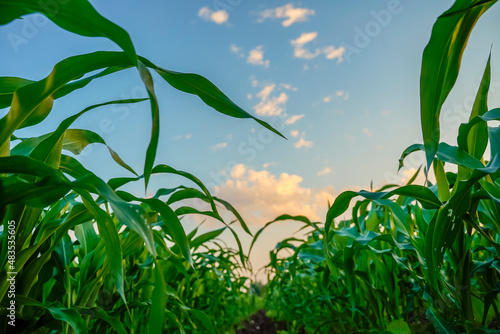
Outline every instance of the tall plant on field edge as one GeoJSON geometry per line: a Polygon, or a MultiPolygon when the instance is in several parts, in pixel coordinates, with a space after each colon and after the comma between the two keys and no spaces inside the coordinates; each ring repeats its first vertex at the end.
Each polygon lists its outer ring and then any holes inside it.
{"type": "Polygon", "coordinates": [[[286,320],[297,329],[303,327],[312,332],[327,333],[341,333],[363,330],[386,331],[396,333],[424,332],[455,333],[488,333],[498,329],[500,276],[500,127],[488,126],[488,122],[500,120],[500,108],[488,109],[487,99],[490,83],[490,58],[487,63],[468,121],[460,125],[456,147],[440,141],[439,117],[441,108],[457,79],[462,56],[475,23],[496,1],[458,0],[435,21],[430,40],[423,54],[420,83],[421,116],[423,143],[412,145],[404,151],[399,161],[401,168],[407,155],[420,151],[426,152],[425,174],[427,178],[431,165],[437,184],[426,181],[426,186],[412,185],[420,169],[405,186],[388,185],[376,191],[346,191],[339,195],[329,209],[323,227],[302,217],[281,216],[269,224],[286,219],[295,219],[311,230],[307,240],[287,239],[280,243],[272,253],[268,269],[270,280],[267,293],[269,309],[278,317],[286,320]],[[352,199],[359,196],[364,197],[353,206],[352,219],[335,223],[335,219],[348,210],[352,199]],[[457,166],[457,173],[444,170],[447,164],[457,166]],[[287,249],[292,251],[290,256],[280,257],[287,249]]]}
{"type": "Polygon", "coordinates": [[[163,164],[154,165],[159,138],[160,110],[155,93],[151,70],[174,88],[197,96],[216,111],[232,117],[253,119],[263,126],[281,136],[279,132],[263,121],[253,117],[235,104],[214,85],[202,76],[163,69],[137,54],[128,33],[99,14],[87,0],[74,0],[59,2],[0,0],[0,26],[32,13],[40,13],[65,30],[84,36],[108,38],[122,48],[120,52],[101,51],[69,57],[57,63],[47,77],[38,81],[15,77],[0,77],[0,109],[10,108],[6,116],[0,119],[0,217],[3,229],[0,233],[0,332],[105,332],[134,333],[170,331],[215,333],[214,325],[221,330],[230,329],[234,322],[250,307],[243,272],[248,264],[231,224],[237,221],[247,233],[251,234],[243,219],[228,202],[212,196],[204,184],[193,175],[163,164]],[[70,128],[79,117],[108,105],[142,103],[150,103],[152,123],[150,143],[147,147],[143,173],[139,175],[110,148],[102,137],[92,131],[70,128]],[[92,81],[129,68],[136,68],[148,93],[148,98],[106,101],[88,107],[64,120],[51,132],[38,137],[20,138],[15,135],[17,130],[40,124],[49,114],[56,100],[86,86],[92,81]],[[67,152],[77,155],[90,144],[106,145],[114,161],[133,175],[113,178],[105,182],[83,166],[67,152]],[[153,198],[140,198],[118,189],[128,183],[144,180],[146,188],[152,174],[180,175],[196,187],[181,186],[171,189],[160,189],[153,198]],[[196,230],[187,236],[179,219],[188,214],[206,215],[223,223],[223,229],[198,235],[196,230]],[[213,241],[226,229],[230,229],[240,247],[236,253],[213,241]],[[198,199],[210,204],[210,211],[200,211],[194,207],[182,206],[174,211],[171,206],[187,199],[198,199]],[[221,206],[235,215],[235,221],[227,224],[218,213],[221,206]],[[217,302],[206,291],[219,291],[217,302]],[[70,230],[76,238],[69,238],[70,230]],[[14,319],[16,327],[8,323],[14,319]],[[210,242],[217,247],[206,247],[210,242]]]}

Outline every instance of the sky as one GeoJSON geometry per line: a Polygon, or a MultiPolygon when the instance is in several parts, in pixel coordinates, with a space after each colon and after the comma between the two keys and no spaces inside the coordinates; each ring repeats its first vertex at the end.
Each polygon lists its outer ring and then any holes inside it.
{"type": "MultiPolygon", "coordinates": [[[[216,112],[195,96],[177,91],[156,76],[155,82],[161,115],[161,135],[156,161],[196,175],[215,195],[232,203],[254,231],[281,214],[304,215],[315,221],[324,221],[328,205],[341,191],[375,188],[388,183],[404,183],[423,162],[423,155],[410,156],[405,167],[398,173],[398,158],[407,146],[421,141],[419,105],[419,78],[422,52],[430,37],[432,26],[438,16],[452,5],[452,1],[410,0],[359,1],[246,1],[242,0],[152,1],[90,1],[101,14],[127,30],[139,54],[166,69],[204,75],[244,110],[274,125],[287,139],[280,138],[251,120],[234,119],[216,112]]],[[[37,13],[0,27],[0,73],[4,76],[18,76],[38,81],[49,74],[54,64],[69,56],[101,50],[120,50],[111,41],[101,38],[88,38],[65,32],[37,13]]],[[[464,55],[458,81],[443,108],[441,119],[442,140],[456,145],[456,132],[460,123],[466,121],[490,51],[492,51],[492,90],[490,94],[490,109],[499,105],[500,72],[497,60],[500,52],[500,6],[495,5],[477,22],[464,55]]],[[[94,130],[136,171],[142,172],[151,123],[149,105],[145,103],[122,107],[104,107],[82,116],[72,127],[94,130]]],[[[51,114],[43,123],[17,132],[19,137],[37,136],[54,130],[59,122],[90,105],[115,99],[145,97],[146,93],[135,70],[130,69],[93,82],[86,87],[57,101],[51,114]]],[[[105,146],[92,145],[77,158],[88,168],[104,179],[132,175],[114,164],[105,146]]],[[[292,222],[281,222],[272,227],[262,235],[251,258],[256,269],[268,262],[268,253],[279,241],[292,235],[301,226],[292,222]]],[[[146,197],[158,189],[183,185],[194,186],[189,181],[169,176],[153,176],[146,197]]],[[[186,217],[183,222],[188,232],[202,221],[195,217],[186,217]]],[[[145,196],[142,182],[124,189],[145,196]]],[[[205,222],[201,231],[221,227],[214,222],[205,222]]],[[[246,248],[252,239],[237,228],[246,248]]],[[[222,236],[230,246],[236,245],[228,232],[222,236]]],[[[0,110],[0,116],[6,115],[8,109],[0,110]]]]}

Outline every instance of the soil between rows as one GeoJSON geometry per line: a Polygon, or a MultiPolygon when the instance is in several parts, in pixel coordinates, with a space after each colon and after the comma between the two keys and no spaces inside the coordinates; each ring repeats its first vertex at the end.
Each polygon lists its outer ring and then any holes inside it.
{"type": "MultiPolygon", "coordinates": [[[[254,314],[247,320],[243,322],[244,328],[237,330],[236,334],[277,334],[279,330],[287,330],[287,326],[285,321],[276,322],[267,316],[265,310],[260,310],[254,314]]],[[[298,334],[307,334],[303,328],[298,334]]]]}

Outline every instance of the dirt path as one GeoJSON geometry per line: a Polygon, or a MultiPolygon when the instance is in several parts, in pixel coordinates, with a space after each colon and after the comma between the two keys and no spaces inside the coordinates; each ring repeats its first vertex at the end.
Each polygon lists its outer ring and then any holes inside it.
{"type": "MultiPolygon", "coordinates": [[[[237,331],[237,334],[277,334],[279,330],[286,330],[286,322],[282,321],[280,322],[276,322],[266,316],[266,310],[260,310],[252,316],[250,316],[249,320],[244,322],[243,324],[245,327],[237,331]]],[[[308,334],[304,331],[300,331],[300,334],[308,334]]]]}

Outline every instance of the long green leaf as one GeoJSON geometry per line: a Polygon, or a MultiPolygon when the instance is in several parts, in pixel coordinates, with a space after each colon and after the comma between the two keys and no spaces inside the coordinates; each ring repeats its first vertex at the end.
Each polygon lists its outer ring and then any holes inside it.
{"type": "Polygon", "coordinates": [[[66,308],[59,302],[55,302],[45,305],[33,299],[23,296],[16,296],[16,300],[20,305],[40,307],[48,310],[52,315],[56,319],[64,321],[68,323],[74,331],[78,334],[87,334],[88,332],[83,319],[78,311],[74,308],[66,308]]]}
{"type": "MultiPolygon", "coordinates": [[[[472,128],[467,139],[467,152],[477,159],[481,159],[486,149],[488,142],[488,137],[487,124],[481,123],[472,127],[472,128]]],[[[491,58],[491,54],[490,54],[474,103],[469,121],[475,117],[484,115],[488,111],[487,100],[491,77],[491,69],[490,64],[491,58]]]]}
{"type": "Polygon", "coordinates": [[[215,85],[205,78],[199,75],[190,73],[182,73],[164,69],[159,67],[142,57],[140,57],[141,61],[149,67],[153,69],[173,87],[181,91],[199,96],[202,101],[216,110],[226,115],[237,118],[248,118],[253,119],[269,130],[286,139],[282,134],[267,123],[251,115],[238,106],[216,87],[215,85]]]}
{"type": "Polygon", "coordinates": [[[117,194],[122,198],[128,201],[138,201],[146,204],[153,210],[159,213],[162,219],[163,223],[162,227],[166,228],[170,233],[175,242],[180,249],[182,254],[189,263],[192,264],[192,260],[190,250],[189,243],[183,227],[178,217],[169,205],[156,198],[147,198],[145,199],[136,197],[124,191],[119,191],[117,194]]]}
{"type": "Polygon", "coordinates": [[[434,24],[430,40],[423,53],[420,81],[421,123],[428,170],[438,149],[440,134],[439,116],[443,104],[457,79],[463,53],[466,47],[471,31],[482,14],[496,2],[496,0],[457,0],[450,9],[441,15],[434,24]]]}
{"type": "Polygon", "coordinates": [[[149,333],[162,333],[164,327],[167,295],[165,283],[162,269],[159,262],[156,262],[153,270],[155,278],[154,288],[148,321],[148,327],[149,333]]]}
{"type": "Polygon", "coordinates": [[[12,99],[13,93],[19,88],[27,85],[33,83],[33,81],[21,78],[15,77],[0,77],[0,109],[2,109],[10,106],[12,99]]]}
{"type": "Polygon", "coordinates": [[[43,14],[61,28],[79,35],[90,37],[105,37],[110,39],[123,49],[131,61],[137,65],[137,56],[130,37],[127,32],[120,27],[105,18],[98,13],[87,0],[49,1],[18,0],[14,1],[0,0],[0,5],[3,9],[0,13],[0,25],[4,25],[22,16],[36,12],[43,14]]]}
{"type": "Polygon", "coordinates": [[[80,194],[83,200],[85,206],[94,216],[98,226],[99,234],[104,241],[106,246],[106,259],[110,266],[111,276],[112,276],[117,290],[124,302],[126,302],[126,298],[124,290],[124,279],[123,258],[121,242],[116,228],[110,216],[95,203],[89,193],[80,190],[80,194]]]}

